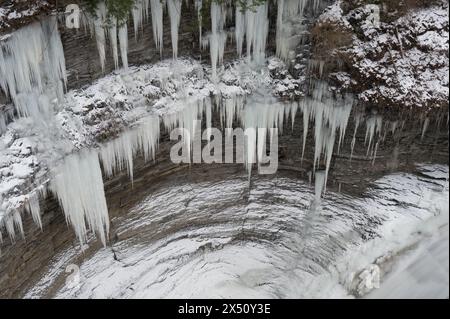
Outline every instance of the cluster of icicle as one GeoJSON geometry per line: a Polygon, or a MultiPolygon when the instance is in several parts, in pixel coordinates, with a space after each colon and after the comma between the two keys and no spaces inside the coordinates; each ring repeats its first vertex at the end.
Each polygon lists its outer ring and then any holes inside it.
{"type": "Polygon", "coordinates": [[[119,67],[119,48],[120,50],[120,54],[123,68],[128,68],[128,30],[126,21],[119,24],[116,18],[108,16],[107,8],[104,2],[100,2],[96,9],[95,16],[87,15],[83,15],[81,20],[85,28],[89,28],[92,35],[95,35],[102,71],[105,71],[106,53],[107,46],[106,44],[108,38],[109,40],[115,67],[117,70],[119,67]]]}
{"type": "MultiPolygon", "coordinates": [[[[64,52],[60,37],[56,17],[51,17],[40,22],[34,23],[15,32],[8,38],[0,43],[0,86],[3,91],[12,101],[19,116],[30,116],[40,119],[49,115],[53,112],[55,98],[62,99],[66,83],[66,76],[64,52]]],[[[1,130],[5,130],[5,123],[0,125],[1,130]]],[[[0,122],[6,122],[3,114],[0,122]]]]}
{"type": "MultiPolygon", "coordinates": [[[[127,169],[131,181],[133,181],[133,159],[141,153],[146,161],[154,160],[160,139],[161,121],[165,130],[169,132],[175,128],[184,128],[190,133],[183,137],[192,159],[193,141],[191,137],[195,136],[197,120],[204,121],[207,129],[212,127],[212,112],[219,112],[222,128],[233,128],[234,123],[240,123],[244,129],[274,128],[282,133],[286,124],[293,128],[296,115],[301,112],[303,119],[303,132],[302,159],[305,149],[310,123],[314,122],[314,174],[316,186],[316,202],[319,202],[322,194],[325,190],[332,157],[336,146],[338,154],[345,138],[346,131],[353,103],[352,96],[334,97],[324,82],[316,82],[310,96],[298,102],[280,102],[269,96],[266,89],[248,96],[239,90],[213,96],[189,97],[172,101],[174,113],[152,116],[143,119],[133,128],[123,133],[118,138],[107,143],[96,150],[85,151],[67,157],[61,165],[54,170],[49,188],[58,198],[68,223],[72,225],[81,244],[88,240],[88,231],[92,229],[106,245],[109,228],[109,220],[103,183],[102,170],[106,178],[112,177],[120,171],[127,169]],[[322,161],[325,165],[323,170],[319,166],[322,161]]],[[[404,124],[395,122],[384,125],[381,117],[375,114],[364,119],[359,113],[355,113],[355,127],[351,144],[352,157],[358,129],[365,119],[366,125],[366,134],[367,156],[371,156],[375,159],[378,146],[386,137],[389,130],[393,135],[396,129],[404,124]]],[[[23,234],[21,211],[16,211],[9,214],[1,221],[0,230],[4,229],[14,242],[16,230],[23,234]]],[[[31,213],[36,223],[42,227],[40,219],[39,198],[45,197],[47,189],[43,188],[27,195],[25,210],[31,213]]],[[[249,175],[253,165],[258,162],[258,142],[256,138],[246,141],[244,163],[249,175]]],[[[424,129],[428,126],[424,118],[424,129]]]]}

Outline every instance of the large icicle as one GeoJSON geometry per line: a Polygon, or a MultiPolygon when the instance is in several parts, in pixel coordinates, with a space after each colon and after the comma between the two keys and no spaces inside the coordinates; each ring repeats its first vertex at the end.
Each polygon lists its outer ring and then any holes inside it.
{"type": "Polygon", "coordinates": [[[16,31],[8,38],[0,42],[0,86],[6,96],[11,98],[19,116],[32,116],[40,119],[51,112],[53,107],[50,101],[55,97],[62,98],[67,78],[66,74],[64,53],[58,29],[57,20],[54,16],[40,22],[35,23],[16,31]]]}
{"type": "Polygon", "coordinates": [[[51,190],[58,198],[68,223],[72,225],[79,240],[82,245],[88,241],[88,229],[95,231],[105,246],[109,231],[109,219],[101,171],[97,153],[96,151],[84,151],[79,154],[72,155],[66,158],[64,162],[54,173],[50,186],[51,190]]]}
{"type": "Polygon", "coordinates": [[[181,16],[181,8],[182,4],[181,0],[167,0],[167,4],[168,8],[171,27],[171,34],[173,53],[173,57],[175,60],[178,56],[178,35],[181,16]]]}
{"type": "Polygon", "coordinates": [[[96,17],[94,21],[94,28],[97,46],[98,51],[99,55],[102,72],[104,72],[105,68],[106,52],[106,34],[104,25],[106,20],[107,15],[107,11],[106,6],[104,2],[99,2],[96,11],[96,17]]]}
{"type": "Polygon", "coordinates": [[[242,52],[245,34],[246,29],[245,18],[245,13],[243,8],[238,5],[236,5],[235,22],[235,33],[237,52],[239,57],[243,56],[242,55],[242,52]]]}
{"type": "Polygon", "coordinates": [[[163,5],[161,0],[150,0],[151,11],[152,19],[152,23],[153,35],[155,43],[157,49],[159,49],[161,54],[162,54],[163,44],[163,5]]]}
{"type": "Polygon", "coordinates": [[[199,41],[200,49],[202,46],[202,30],[203,22],[202,15],[203,1],[201,0],[194,0],[195,9],[197,10],[197,16],[199,27],[199,41]]]}

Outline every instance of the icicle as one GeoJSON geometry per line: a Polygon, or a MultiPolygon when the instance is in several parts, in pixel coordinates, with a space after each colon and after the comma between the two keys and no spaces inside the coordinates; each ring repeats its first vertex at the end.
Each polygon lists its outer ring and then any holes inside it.
{"type": "Polygon", "coordinates": [[[314,13],[318,13],[320,7],[321,1],[322,0],[313,0],[313,11],[314,13]]]}
{"type": "Polygon", "coordinates": [[[242,55],[242,52],[245,34],[246,29],[245,20],[245,14],[243,11],[244,9],[238,5],[236,5],[235,22],[235,33],[237,52],[239,57],[243,56],[242,55]]]}
{"type": "Polygon", "coordinates": [[[282,133],[285,120],[290,114],[294,114],[298,106],[298,103],[282,103],[278,102],[268,93],[264,91],[259,91],[250,96],[247,100],[245,108],[240,114],[242,116],[241,123],[242,121],[246,134],[245,155],[245,165],[250,179],[251,174],[252,164],[258,163],[262,154],[261,149],[261,144],[267,135],[267,129],[277,129],[282,133]],[[265,131],[259,130],[264,129],[265,131]]]}
{"type": "Polygon", "coordinates": [[[202,0],[195,0],[195,2],[194,4],[197,11],[197,16],[199,27],[199,41],[200,49],[202,49],[202,25],[203,21],[202,16],[202,11],[203,5],[202,0]]]}
{"type": "Polygon", "coordinates": [[[50,186],[52,191],[58,198],[68,223],[72,225],[79,240],[81,245],[87,242],[87,230],[86,223],[89,228],[97,233],[105,246],[109,231],[109,219],[101,171],[99,162],[97,152],[93,151],[84,151],[79,154],[73,155],[66,158],[63,164],[54,171],[50,186]]]}
{"type": "Polygon", "coordinates": [[[133,181],[134,176],[133,171],[134,167],[133,160],[139,150],[143,151],[145,160],[152,158],[153,160],[158,144],[160,127],[159,122],[159,118],[150,117],[143,119],[137,128],[127,131],[121,134],[120,137],[105,144],[100,151],[100,157],[106,177],[110,177],[127,167],[129,177],[133,181]]]}
{"type": "Polygon", "coordinates": [[[278,57],[286,62],[288,62],[295,57],[295,53],[294,49],[303,41],[303,34],[306,30],[303,24],[303,14],[305,6],[307,0],[278,0],[277,25],[277,34],[276,39],[277,49],[276,53],[278,57]]]}
{"type": "Polygon", "coordinates": [[[173,53],[173,57],[175,60],[178,56],[178,36],[181,14],[181,7],[182,3],[181,0],[167,0],[167,3],[169,14],[171,26],[171,34],[173,53]]]}
{"type": "Polygon", "coordinates": [[[378,142],[375,144],[373,158],[372,162],[372,166],[374,166],[376,158],[379,145],[379,142],[378,142]]]}
{"type": "Polygon", "coordinates": [[[429,125],[430,120],[428,119],[430,118],[425,118],[423,125],[421,136],[421,140],[423,140],[423,138],[424,138],[429,125]]]}
{"type": "Polygon", "coordinates": [[[395,121],[391,123],[391,132],[394,137],[398,124],[398,121],[395,121]]]}
{"type": "Polygon", "coordinates": [[[177,111],[163,116],[163,120],[165,128],[169,132],[176,128],[181,128],[185,129],[187,134],[182,136],[184,142],[186,146],[188,153],[192,156],[192,146],[194,141],[191,137],[195,137],[196,127],[196,121],[201,119],[206,107],[209,105],[205,103],[203,98],[198,99],[197,97],[188,97],[188,98],[181,100],[174,101],[173,106],[177,111]]]}
{"type": "Polygon", "coordinates": [[[119,69],[118,45],[118,38],[117,29],[117,19],[113,18],[115,19],[112,19],[111,24],[109,28],[109,36],[112,53],[115,67],[115,69],[119,69]]]}
{"type": "Polygon", "coordinates": [[[324,70],[325,62],[321,60],[310,59],[308,63],[308,68],[310,73],[317,73],[319,74],[319,78],[322,78],[324,70]]]}
{"type": "Polygon", "coordinates": [[[326,85],[320,82],[313,90],[312,97],[305,101],[311,105],[308,106],[311,112],[311,117],[315,119],[315,146],[313,168],[314,172],[320,161],[321,154],[324,154],[326,166],[325,173],[325,186],[327,180],[332,158],[337,129],[340,133],[340,136],[344,136],[348,123],[348,119],[352,109],[353,101],[352,97],[348,95],[341,99],[336,99],[332,97],[326,85]]]}
{"type": "Polygon", "coordinates": [[[104,25],[107,15],[107,11],[106,6],[104,2],[100,2],[97,6],[96,13],[96,17],[94,21],[94,28],[96,39],[97,47],[100,59],[100,64],[103,73],[105,69],[106,51],[106,37],[104,25]]]}
{"type": "Polygon", "coordinates": [[[244,98],[240,95],[233,94],[232,96],[223,99],[221,110],[221,121],[224,128],[233,128],[233,123],[235,119],[242,119],[242,114],[244,107],[244,98]]]}
{"type": "Polygon", "coordinates": [[[326,184],[326,175],[325,171],[318,171],[316,172],[315,173],[315,206],[317,207],[319,206],[321,202],[321,198],[324,191],[326,187],[325,182],[326,184]]]}
{"type": "Polygon", "coordinates": [[[150,0],[152,19],[152,24],[154,41],[155,41],[156,48],[160,50],[160,54],[162,54],[163,44],[163,5],[161,0],[150,0]]]}
{"type": "Polygon", "coordinates": [[[35,23],[16,31],[7,39],[0,42],[0,86],[6,96],[11,98],[19,116],[31,116],[35,118],[44,120],[53,108],[50,97],[62,98],[67,79],[65,65],[64,53],[58,29],[56,17],[50,17],[39,23],[35,23]]]}
{"type": "Polygon", "coordinates": [[[362,119],[362,114],[360,113],[356,113],[354,117],[355,123],[355,127],[352,140],[351,145],[350,162],[352,158],[353,157],[354,149],[356,142],[356,137],[359,126],[362,119]]]}
{"type": "Polygon", "coordinates": [[[268,11],[268,4],[267,2],[254,8],[246,10],[245,14],[246,22],[246,31],[247,53],[247,57],[249,61],[252,59],[257,63],[263,63],[264,59],[265,59],[266,45],[269,28],[268,11]]]}
{"type": "Polygon", "coordinates": [[[302,111],[303,115],[303,135],[302,154],[301,161],[303,164],[304,155],[305,153],[306,143],[309,127],[309,122],[310,116],[309,105],[305,103],[300,103],[300,107],[302,111]]]}
{"type": "Polygon", "coordinates": [[[28,212],[32,215],[33,221],[36,223],[42,231],[41,211],[40,212],[39,198],[39,194],[36,192],[32,192],[28,197],[27,204],[27,208],[28,212]]]}
{"type": "Polygon", "coordinates": [[[217,65],[222,63],[224,54],[227,36],[223,29],[225,22],[226,17],[223,9],[222,5],[215,2],[211,3],[211,33],[209,37],[210,53],[211,57],[212,75],[213,81],[217,81],[217,65]]]}
{"type": "Polygon", "coordinates": [[[136,0],[132,9],[132,13],[134,28],[135,36],[137,39],[137,36],[139,28],[142,28],[143,23],[146,18],[147,18],[148,14],[148,12],[149,0],[136,0]]]}
{"type": "Polygon", "coordinates": [[[124,24],[119,27],[118,35],[119,39],[120,48],[122,64],[125,69],[128,69],[128,31],[126,22],[124,22],[124,24]]]}
{"type": "Polygon", "coordinates": [[[382,126],[382,117],[380,116],[370,116],[366,121],[366,130],[365,143],[366,145],[368,140],[368,144],[366,156],[368,156],[370,151],[375,133],[379,134],[381,132],[382,126]]]}

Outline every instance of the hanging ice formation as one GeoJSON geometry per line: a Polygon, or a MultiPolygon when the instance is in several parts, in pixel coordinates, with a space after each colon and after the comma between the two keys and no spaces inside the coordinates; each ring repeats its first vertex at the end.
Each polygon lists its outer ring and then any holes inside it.
{"type": "Polygon", "coordinates": [[[353,156],[354,150],[354,149],[356,142],[356,135],[360,124],[362,120],[363,116],[360,112],[356,113],[354,117],[355,125],[353,136],[352,140],[351,145],[350,162],[353,156]]]}
{"type": "Polygon", "coordinates": [[[56,195],[60,203],[68,223],[73,227],[82,246],[88,239],[88,229],[94,231],[100,238],[105,246],[109,230],[109,220],[101,169],[96,151],[84,151],[79,154],[72,155],[66,158],[63,164],[54,173],[50,186],[51,191],[56,195]]]}
{"type": "Polygon", "coordinates": [[[245,18],[245,12],[243,8],[238,5],[236,5],[235,20],[235,35],[237,51],[239,57],[241,57],[243,48],[245,33],[246,29],[245,18]]]}
{"type": "Polygon", "coordinates": [[[108,20],[108,15],[107,8],[104,2],[100,2],[97,6],[95,16],[87,16],[87,18],[83,18],[83,22],[88,25],[91,31],[95,36],[100,61],[100,65],[103,72],[105,72],[107,39],[108,37],[110,44],[115,67],[117,70],[119,67],[119,47],[120,49],[121,60],[124,68],[128,68],[128,34],[127,21],[119,21],[114,17],[110,17],[108,20]]]}
{"type": "MultiPolygon", "coordinates": [[[[14,243],[15,242],[16,234],[16,229],[18,230],[22,237],[23,238],[25,238],[22,219],[21,214],[19,210],[15,210],[11,212],[7,215],[7,216],[0,220],[0,230],[3,228],[5,229],[9,236],[10,241],[14,243]]],[[[2,232],[0,231],[0,243],[4,242],[3,241],[2,232]]]]}
{"type": "Polygon", "coordinates": [[[101,68],[104,73],[105,68],[106,52],[106,37],[105,24],[107,13],[106,6],[104,2],[100,2],[97,7],[96,12],[96,16],[94,19],[94,28],[97,46],[98,51],[99,55],[101,68]]]}
{"type": "Polygon", "coordinates": [[[316,172],[315,173],[315,199],[314,206],[317,208],[320,204],[322,195],[325,189],[326,185],[326,172],[324,171],[318,171],[316,172]]]}
{"type": "Polygon", "coordinates": [[[265,90],[261,89],[250,96],[247,100],[245,107],[241,113],[241,122],[247,133],[255,132],[246,136],[245,151],[245,166],[250,178],[253,163],[261,163],[264,152],[261,147],[266,141],[268,135],[271,139],[273,131],[270,129],[275,129],[281,133],[283,132],[284,121],[291,117],[293,124],[298,107],[298,102],[287,103],[279,102],[265,90]],[[246,130],[251,129],[250,132],[246,130]]]}
{"type": "Polygon", "coordinates": [[[366,125],[365,144],[369,146],[367,146],[367,151],[366,156],[369,156],[374,141],[375,135],[376,134],[379,136],[381,133],[383,120],[381,116],[377,115],[374,115],[366,119],[366,125]]]}
{"type": "Polygon", "coordinates": [[[55,97],[62,98],[67,78],[66,74],[64,53],[58,29],[57,20],[54,16],[15,31],[8,39],[0,42],[0,86],[6,96],[11,98],[19,116],[31,116],[39,119],[51,113],[53,106],[51,102],[55,97]]]}
{"type": "MultiPolygon", "coordinates": [[[[326,185],[337,134],[339,130],[338,149],[344,140],[349,118],[353,104],[353,99],[350,95],[346,95],[341,98],[334,98],[328,90],[327,85],[322,82],[317,82],[314,87],[310,98],[306,98],[300,102],[300,109],[304,111],[304,118],[307,113],[315,122],[314,135],[315,141],[314,160],[313,164],[314,172],[319,165],[322,154],[324,155],[325,165],[325,189],[326,185]]],[[[304,142],[308,134],[304,133],[304,142]]]]}
{"type": "Polygon", "coordinates": [[[163,42],[163,4],[161,0],[150,0],[150,1],[152,20],[153,35],[156,47],[156,48],[160,50],[160,54],[162,54],[163,42]]]}
{"type": "Polygon", "coordinates": [[[139,151],[142,152],[146,161],[155,158],[155,154],[159,142],[160,126],[160,121],[158,117],[146,117],[133,129],[125,132],[120,135],[120,137],[107,143],[101,148],[99,153],[105,174],[107,177],[111,177],[118,172],[126,168],[131,179],[133,182],[133,159],[139,151]]]}
{"type": "Polygon", "coordinates": [[[424,138],[427,131],[429,124],[430,120],[428,117],[423,121],[423,125],[421,135],[421,140],[423,140],[423,138],[424,138]]]}
{"type": "Polygon", "coordinates": [[[182,4],[181,0],[167,0],[167,3],[170,21],[171,27],[171,36],[173,53],[173,57],[175,60],[178,56],[178,35],[181,16],[181,8],[182,4]]]}
{"type": "Polygon", "coordinates": [[[117,24],[117,20],[118,19],[114,18],[110,20],[110,25],[108,29],[109,37],[115,68],[115,69],[119,69],[119,45],[120,47],[120,52],[122,63],[123,68],[128,69],[128,31],[126,22],[122,22],[122,25],[118,26],[117,24]]]}
{"type": "Polygon", "coordinates": [[[277,49],[276,53],[278,57],[286,62],[288,62],[295,58],[295,53],[294,49],[302,42],[303,38],[302,34],[305,30],[305,26],[303,24],[303,16],[305,7],[308,0],[278,0],[277,25],[277,30],[276,41],[277,49]]]}
{"type": "Polygon", "coordinates": [[[247,9],[245,13],[246,36],[247,52],[247,57],[249,61],[252,60],[259,64],[264,62],[266,50],[266,44],[269,30],[268,7],[268,2],[263,3],[255,8],[247,9]]]}
{"type": "Polygon", "coordinates": [[[139,30],[143,26],[143,22],[147,19],[148,15],[149,0],[136,0],[132,9],[131,12],[133,19],[134,31],[136,39],[137,35],[139,30]]]}
{"type": "Polygon", "coordinates": [[[197,16],[199,27],[199,39],[200,49],[202,46],[202,22],[203,24],[202,17],[202,12],[203,4],[202,0],[193,0],[195,1],[194,4],[195,8],[197,11],[197,16]]]}
{"type": "Polygon", "coordinates": [[[212,76],[213,80],[217,80],[217,65],[222,63],[224,54],[227,37],[227,35],[224,29],[224,25],[226,21],[226,12],[221,4],[212,1],[211,6],[211,33],[209,36],[209,41],[211,60],[212,76]]]}
{"type": "Polygon", "coordinates": [[[123,25],[119,27],[118,35],[120,48],[122,64],[125,69],[129,68],[128,67],[128,30],[127,25],[125,22],[123,25]]]}
{"type": "Polygon", "coordinates": [[[111,24],[108,31],[109,31],[109,35],[111,48],[115,67],[115,69],[119,69],[118,45],[117,28],[117,19],[115,18],[111,20],[111,24]]]}
{"type": "MultiPolygon", "coordinates": [[[[17,197],[15,202],[6,207],[0,204],[0,245],[2,242],[2,230],[7,232],[11,242],[15,242],[17,231],[23,239],[25,237],[22,220],[22,214],[26,213],[30,214],[35,224],[42,230],[43,226],[42,227],[41,212],[39,202],[39,198],[46,198],[47,194],[47,189],[45,185],[42,185],[28,194],[17,197]]],[[[0,199],[2,199],[1,193],[0,195],[0,199]]]]}

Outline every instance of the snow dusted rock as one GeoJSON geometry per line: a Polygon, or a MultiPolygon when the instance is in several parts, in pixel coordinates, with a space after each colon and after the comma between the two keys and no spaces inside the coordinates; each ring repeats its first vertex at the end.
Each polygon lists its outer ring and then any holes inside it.
{"type": "MultiPolygon", "coordinates": [[[[438,0],[428,5],[412,8],[394,17],[387,18],[391,12],[388,7],[377,7],[379,23],[374,24],[371,19],[375,8],[364,5],[338,1],[321,15],[316,26],[329,25],[343,30],[339,36],[343,38],[352,34],[352,43],[341,42],[331,50],[331,57],[325,57],[327,70],[337,90],[348,90],[359,94],[360,101],[366,105],[382,108],[420,108],[426,111],[438,107],[448,107],[448,76],[449,70],[448,47],[448,1],[438,0]],[[329,61],[335,61],[341,59],[341,65],[334,65],[329,61]],[[343,76],[343,72],[347,72],[349,76],[343,76]]],[[[315,44],[318,49],[322,42],[315,44]]]]}

